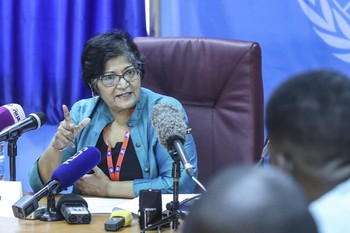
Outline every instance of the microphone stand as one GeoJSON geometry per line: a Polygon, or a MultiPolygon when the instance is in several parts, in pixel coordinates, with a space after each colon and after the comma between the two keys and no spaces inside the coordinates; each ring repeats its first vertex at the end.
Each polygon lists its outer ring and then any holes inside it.
{"type": "Polygon", "coordinates": [[[141,233],[144,233],[145,231],[152,230],[157,228],[160,229],[161,227],[170,223],[172,223],[171,225],[173,230],[177,230],[178,229],[179,221],[177,221],[181,218],[182,214],[180,210],[179,209],[179,179],[181,175],[180,170],[180,158],[176,155],[178,155],[176,151],[176,150],[171,149],[173,150],[169,150],[169,152],[174,161],[173,162],[172,166],[173,188],[173,201],[172,201],[166,205],[168,210],[169,210],[169,215],[161,220],[155,223],[150,225],[143,229],[141,229],[141,233]]]}
{"type": "Polygon", "coordinates": [[[39,217],[40,220],[43,221],[51,222],[54,221],[60,221],[64,219],[63,215],[58,211],[56,207],[56,203],[55,199],[54,192],[57,191],[57,183],[53,183],[53,184],[47,187],[48,192],[47,199],[47,206],[45,211],[44,214],[39,217]]]}
{"type": "Polygon", "coordinates": [[[17,142],[18,138],[22,135],[22,131],[21,129],[17,129],[17,130],[10,131],[7,133],[8,137],[6,141],[8,142],[8,153],[10,165],[10,181],[16,181],[16,165],[17,147],[17,142]]]}
{"type": "Polygon", "coordinates": [[[16,137],[8,141],[8,152],[10,167],[10,181],[16,181],[16,165],[17,147],[17,141],[18,137],[16,137]]]}

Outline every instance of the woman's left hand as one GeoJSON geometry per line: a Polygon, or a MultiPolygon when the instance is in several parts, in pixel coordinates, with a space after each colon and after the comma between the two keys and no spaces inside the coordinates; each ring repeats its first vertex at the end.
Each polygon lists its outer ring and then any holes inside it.
{"type": "Polygon", "coordinates": [[[80,178],[76,183],[77,188],[81,191],[83,195],[100,196],[107,197],[108,195],[108,187],[110,182],[111,182],[109,178],[104,174],[100,168],[96,166],[96,167],[93,168],[94,173],[92,174],[87,174],[80,178]]]}

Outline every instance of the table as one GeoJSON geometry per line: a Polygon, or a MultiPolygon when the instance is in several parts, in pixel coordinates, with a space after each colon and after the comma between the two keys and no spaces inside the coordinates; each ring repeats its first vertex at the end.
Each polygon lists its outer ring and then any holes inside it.
{"type": "MultiPolygon", "coordinates": [[[[108,232],[104,230],[104,224],[109,218],[110,214],[92,214],[91,223],[87,224],[68,224],[65,220],[61,221],[53,222],[47,222],[39,220],[26,220],[20,219],[13,217],[0,217],[0,233],[23,233],[21,232],[30,233],[30,232],[37,233],[62,233],[66,232],[72,233],[76,232],[83,233],[90,233],[108,232]]],[[[133,220],[130,226],[124,227],[116,232],[133,233],[140,233],[139,223],[138,222],[138,216],[133,213],[133,220]]],[[[180,225],[178,230],[173,230],[168,227],[163,227],[161,232],[168,233],[177,232],[181,232],[181,227],[184,221],[180,220],[180,225]]],[[[44,198],[39,201],[39,204],[44,205],[46,204],[46,198],[44,198]]],[[[58,200],[61,195],[57,195],[56,200],[58,200]]],[[[156,232],[158,231],[147,231],[147,233],[156,232]]]]}
{"type": "MultiPolygon", "coordinates": [[[[78,233],[82,232],[87,233],[94,233],[105,232],[104,227],[105,222],[109,219],[110,214],[102,214],[94,212],[91,216],[91,223],[87,224],[68,224],[65,220],[61,221],[53,222],[47,222],[36,219],[37,220],[26,220],[20,219],[13,217],[0,217],[0,233],[20,233],[24,232],[28,233],[32,232],[37,233],[63,233],[67,232],[72,233],[78,233]]],[[[140,229],[138,221],[138,215],[133,214],[133,218],[132,222],[130,226],[124,227],[116,232],[133,233],[140,233],[140,229]]],[[[173,230],[168,227],[163,227],[161,232],[167,233],[176,232],[181,232],[181,228],[184,222],[180,220],[179,230],[173,230]]],[[[162,194],[162,199],[164,205],[173,199],[171,194],[162,194]]],[[[179,197],[180,201],[186,198],[190,198],[199,194],[180,194],[179,197]]],[[[47,205],[46,197],[39,201],[39,205],[47,205]]],[[[57,195],[55,199],[57,200],[63,195],[57,195]]],[[[156,232],[158,231],[147,231],[147,233],[156,232]]],[[[24,193],[24,195],[28,195],[33,193],[24,193]]],[[[114,206],[114,205],[108,203],[108,206],[114,206]]],[[[84,197],[86,200],[90,197],[84,197]]]]}
{"type": "MultiPolygon", "coordinates": [[[[23,232],[30,233],[28,232],[43,233],[61,233],[66,232],[72,233],[76,232],[83,233],[93,233],[106,232],[104,229],[104,224],[108,219],[110,215],[104,214],[92,214],[92,219],[90,224],[68,224],[65,220],[56,222],[46,222],[38,220],[25,220],[14,218],[0,217],[0,233],[19,233],[23,232]]],[[[137,218],[134,217],[131,225],[123,228],[116,232],[133,233],[140,233],[140,231],[137,218]]],[[[169,227],[164,227],[161,232],[167,233],[176,232],[180,232],[181,227],[177,231],[169,229],[169,227]]],[[[156,231],[146,231],[149,232],[158,232],[156,231]]]]}

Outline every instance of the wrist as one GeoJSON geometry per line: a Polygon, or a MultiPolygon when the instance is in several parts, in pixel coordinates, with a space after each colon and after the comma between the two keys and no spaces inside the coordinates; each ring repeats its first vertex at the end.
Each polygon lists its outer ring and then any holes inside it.
{"type": "Polygon", "coordinates": [[[107,181],[104,188],[104,194],[105,192],[104,196],[106,197],[110,197],[109,188],[110,184],[109,186],[110,182],[111,181],[107,181]]]}
{"type": "Polygon", "coordinates": [[[59,152],[63,152],[65,150],[65,146],[64,148],[60,148],[56,147],[52,142],[51,147],[52,149],[59,152]]]}

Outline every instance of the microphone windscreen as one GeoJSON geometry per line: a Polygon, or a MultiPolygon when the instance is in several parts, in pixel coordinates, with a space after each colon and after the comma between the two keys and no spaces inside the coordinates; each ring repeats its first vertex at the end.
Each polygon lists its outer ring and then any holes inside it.
{"type": "Polygon", "coordinates": [[[1,131],[5,128],[14,124],[25,119],[25,114],[22,107],[20,105],[16,104],[12,103],[14,104],[9,104],[1,106],[0,109],[0,131],[1,131]]]}
{"type": "Polygon", "coordinates": [[[99,150],[95,147],[85,147],[72,156],[67,160],[63,163],[53,172],[51,180],[55,180],[59,182],[61,188],[64,189],[72,185],[79,179],[90,171],[99,163],[101,159],[101,155],[99,150]]]}
{"type": "Polygon", "coordinates": [[[131,224],[132,220],[132,213],[130,211],[126,210],[115,210],[111,213],[110,218],[110,219],[113,218],[117,217],[122,218],[124,218],[125,221],[123,226],[129,226],[131,224]]]}
{"type": "Polygon", "coordinates": [[[38,112],[36,113],[28,114],[33,117],[35,118],[33,119],[35,119],[37,123],[37,127],[35,128],[39,128],[46,123],[47,119],[45,114],[42,112],[38,112]]]}
{"type": "Polygon", "coordinates": [[[183,115],[174,105],[167,103],[159,103],[154,106],[151,113],[151,121],[154,127],[157,134],[159,140],[162,145],[168,149],[172,148],[172,143],[175,139],[179,140],[183,143],[185,140],[187,132],[187,127],[183,119],[183,115]]]}

